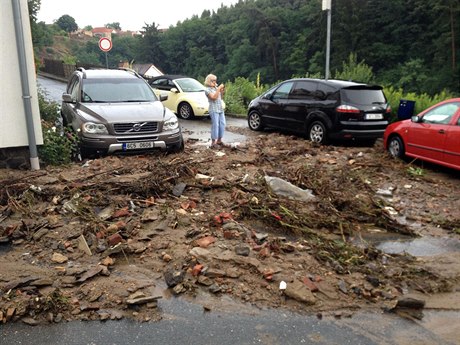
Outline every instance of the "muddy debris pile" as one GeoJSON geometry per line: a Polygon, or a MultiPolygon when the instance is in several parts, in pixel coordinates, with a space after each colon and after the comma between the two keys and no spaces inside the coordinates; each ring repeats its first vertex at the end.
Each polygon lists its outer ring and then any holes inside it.
{"type": "MultiPolygon", "coordinates": [[[[347,314],[362,308],[393,310],[408,292],[416,291],[428,294],[451,290],[458,287],[458,276],[442,277],[411,256],[382,253],[372,243],[352,241],[364,233],[374,231],[417,236],[417,230],[400,220],[394,214],[404,215],[416,222],[440,227],[448,223],[452,232],[459,216],[441,208],[429,217],[426,210],[451,198],[449,182],[408,175],[403,163],[390,160],[379,147],[316,146],[303,139],[271,133],[254,138],[246,144],[214,150],[188,145],[184,153],[170,155],[110,156],[62,168],[48,168],[37,172],[0,170],[0,321],[4,323],[21,320],[29,324],[70,320],[104,320],[128,317],[147,322],[161,318],[158,301],[165,298],[188,298],[206,302],[206,296],[227,295],[236,300],[263,308],[284,308],[299,312],[347,314]],[[439,190],[440,197],[421,198],[423,188],[439,190]]],[[[218,305],[203,303],[204,310],[218,309],[218,305]]]]}

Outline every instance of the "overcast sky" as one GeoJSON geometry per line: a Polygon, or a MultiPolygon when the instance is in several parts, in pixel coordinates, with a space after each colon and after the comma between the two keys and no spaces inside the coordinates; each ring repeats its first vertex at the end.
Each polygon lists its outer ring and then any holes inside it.
{"type": "Polygon", "coordinates": [[[238,0],[168,0],[164,1],[154,0],[130,0],[124,1],[102,0],[41,0],[41,5],[38,14],[38,21],[43,21],[49,25],[63,15],[67,14],[74,18],[77,24],[81,28],[90,25],[93,27],[101,27],[108,23],[119,22],[122,30],[140,30],[144,27],[146,23],[150,25],[154,22],[159,28],[165,28],[196,15],[200,16],[204,10],[216,10],[222,6],[229,6],[238,2],[238,0]]]}

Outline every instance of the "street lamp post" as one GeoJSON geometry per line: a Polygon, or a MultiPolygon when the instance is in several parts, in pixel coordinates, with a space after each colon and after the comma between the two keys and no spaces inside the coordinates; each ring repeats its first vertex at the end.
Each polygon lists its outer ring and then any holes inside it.
{"type": "Polygon", "coordinates": [[[330,51],[331,27],[331,0],[323,0],[322,3],[322,11],[326,10],[327,12],[327,32],[326,53],[326,59],[325,76],[325,80],[328,80],[329,76],[329,71],[330,51]]]}

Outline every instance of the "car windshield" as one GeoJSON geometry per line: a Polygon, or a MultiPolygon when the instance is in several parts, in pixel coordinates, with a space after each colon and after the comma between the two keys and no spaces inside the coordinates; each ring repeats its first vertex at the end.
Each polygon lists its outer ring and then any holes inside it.
{"type": "Polygon", "coordinates": [[[347,103],[359,105],[374,104],[385,104],[386,100],[382,90],[379,88],[365,88],[359,87],[361,88],[346,88],[341,90],[342,100],[347,103]]]}
{"type": "Polygon", "coordinates": [[[198,92],[205,91],[205,87],[199,82],[195,79],[191,78],[182,78],[180,79],[176,79],[175,82],[179,85],[183,92],[198,92]]]}
{"type": "Polygon", "coordinates": [[[88,79],[84,81],[82,91],[82,101],[85,102],[107,103],[118,102],[152,102],[157,100],[156,96],[148,85],[141,80],[135,79],[113,79],[115,78],[99,79],[88,79]]]}

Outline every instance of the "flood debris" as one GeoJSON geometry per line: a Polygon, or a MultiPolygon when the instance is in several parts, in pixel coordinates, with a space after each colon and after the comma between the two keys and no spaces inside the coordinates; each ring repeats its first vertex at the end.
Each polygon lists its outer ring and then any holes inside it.
{"type": "MultiPolygon", "coordinates": [[[[171,295],[193,297],[199,294],[226,295],[235,300],[260,307],[284,308],[306,313],[346,315],[361,307],[391,310],[422,309],[419,302],[409,303],[405,296],[413,290],[427,295],[458,290],[460,270],[438,270],[407,254],[386,254],[364,240],[366,233],[376,231],[391,235],[421,236],[430,229],[458,237],[459,211],[458,179],[408,175],[404,163],[388,159],[378,145],[371,148],[348,146],[316,146],[301,138],[270,133],[254,137],[247,143],[227,146],[221,156],[206,148],[186,147],[185,152],[171,155],[110,156],[67,167],[47,168],[40,172],[0,170],[0,242],[10,250],[0,252],[0,323],[23,321],[30,325],[71,320],[116,320],[127,317],[142,321],[161,319],[161,310],[156,309],[158,298],[171,295]]],[[[204,310],[220,310],[219,306],[207,301],[204,310]]]]}

